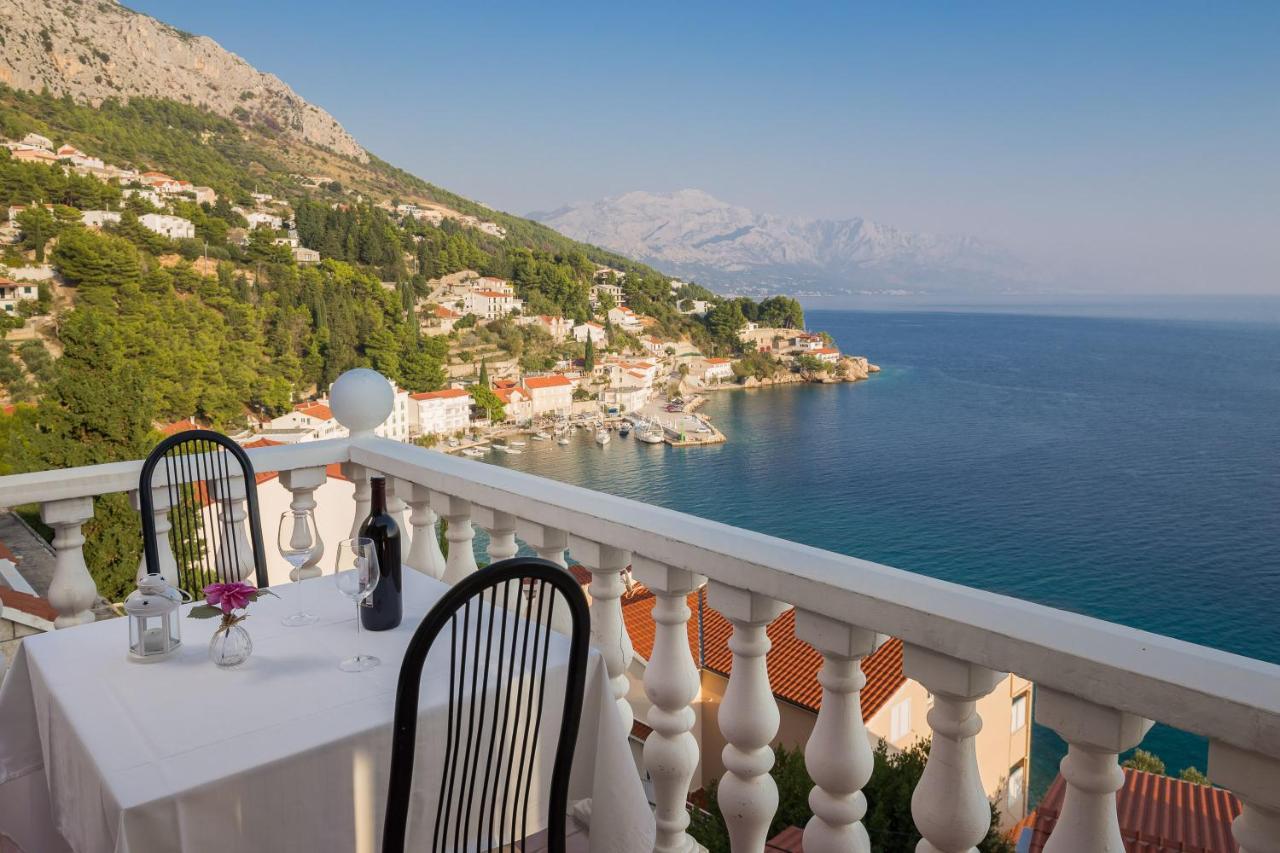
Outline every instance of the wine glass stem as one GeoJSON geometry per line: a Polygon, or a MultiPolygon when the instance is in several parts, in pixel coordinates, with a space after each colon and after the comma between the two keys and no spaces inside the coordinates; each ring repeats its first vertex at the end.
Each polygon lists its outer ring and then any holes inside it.
{"type": "Polygon", "coordinates": [[[361,643],[361,633],[360,629],[361,625],[361,602],[357,601],[356,606],[356,623],[357,643],[356,658],[358,659],[361,655],[360,651],[361,643]]]}

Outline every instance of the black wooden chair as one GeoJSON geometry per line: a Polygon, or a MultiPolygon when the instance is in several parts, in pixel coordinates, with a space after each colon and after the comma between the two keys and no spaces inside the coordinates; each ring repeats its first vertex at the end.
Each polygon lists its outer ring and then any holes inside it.
{"type": "MultiPolygon", "coordinates": [[[[478,841],[491,850],[523,849],[528,833],[531,794],[545,784],[537,755],[546,694],[548,659],[552,639],[551,618],[556,608],[568,608],[572,627],[561,717],[546,799],[540,800],[548,809],[546,842],[549,853],[565,851],[568,784],[583,703],[589,647],[590,618],[586,600],[576,580],[558,565],[538,558],[518,557],[500,561],[465,578],[445,594],[417,629],[403,658],[396,695],[389,791],[382,846],[383,853],[404,853],[414,771],[418,702],[424,663],[437,638],[446,632],[449,657],[448,728],[440,763],[430,769],[439,783],[431,851],[464,851],[478,841]],[[486,690],[492,665],[493,689],[486,690]]],[[[415,845],[426,849],[424,838],[415,845]]]]}
{"type": "Polygon", "coordinates": [[[238,581],[247,558],[253,564],[257,586],[266,588],[268,580],[254,469],[245,451],[234,440],[211,430],[189,430],[166,438],[154,448],[145,461],[138,484],[144,541],[144,555],[148,573],[160,573],[159,544],[157,540],[154,487],[167,489],[170,521],[169,542],[178,566],[179,586],[198,600],[205,584],[238,581]],[[242,477],[249,535],[246,542],[233,521],[232,481],[242,477]]]}

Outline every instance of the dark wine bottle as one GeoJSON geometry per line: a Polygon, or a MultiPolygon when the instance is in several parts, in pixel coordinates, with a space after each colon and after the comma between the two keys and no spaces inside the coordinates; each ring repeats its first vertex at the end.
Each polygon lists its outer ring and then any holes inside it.
{"type": "Polygon", "coordinates": [[[371,481],[372,493],[371,514],[361,526],[359,535],[373,541],[380,572],[380,579],[369,600],[369,606],[361,608],[361,618],[363,626],[370,631],[390,630],[398,626],[402,619],[402,579],[400,533],[394,518],[386,512],[386,483],[384,477],[372,477],[371,481]]]}

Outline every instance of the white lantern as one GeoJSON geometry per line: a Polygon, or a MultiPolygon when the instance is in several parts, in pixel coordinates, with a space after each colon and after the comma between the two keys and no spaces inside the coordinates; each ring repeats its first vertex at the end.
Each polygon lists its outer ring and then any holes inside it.
{"type": "Polygon", "coordinates": [[[138,588],[128,596],[124,604],[129,624],[129,659],[138,662],[151,662],[171,656],[181,646],[179,608],[182,601],[182,592],[169,585],[160,574],[147,574],[139,581],[138,588]]]}

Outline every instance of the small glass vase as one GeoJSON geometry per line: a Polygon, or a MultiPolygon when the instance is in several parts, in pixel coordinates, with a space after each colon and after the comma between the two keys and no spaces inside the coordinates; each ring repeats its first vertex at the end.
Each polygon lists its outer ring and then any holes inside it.
{"type": "Polygon", "coordinates": [[[228,669],[238,667],[247,661],[253,651],[253,643],[247,630],[238,623],[227,627],[219,627],[210,640],[209,649],[209,658],[217,666],[228,669]]]}

